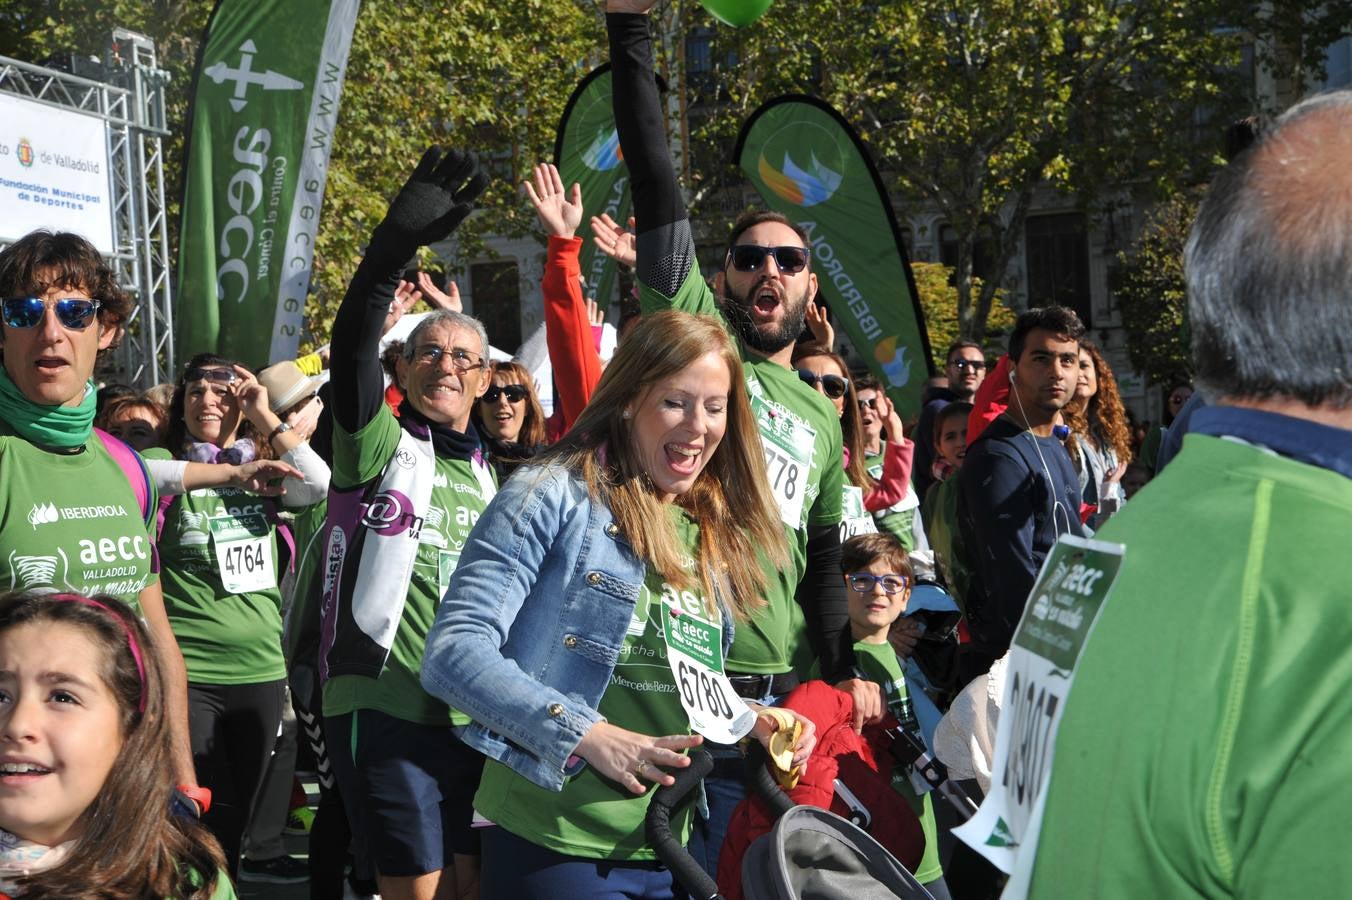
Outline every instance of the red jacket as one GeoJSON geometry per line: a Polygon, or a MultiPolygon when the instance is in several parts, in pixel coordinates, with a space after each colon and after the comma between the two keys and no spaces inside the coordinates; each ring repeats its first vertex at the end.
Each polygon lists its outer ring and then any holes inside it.
{"type": "MultiPolygon", "coordinates": [[[[891,715],[877,726],[867,727],[863,736],[856,734],[851,727],[854,706],[850,696],[822,681],[808,681],[790,693],[782,705],[811,719],[816,726],[818,742],[801,781],[788,794],[795,803],[817,806],[849,818],[849,807],[835,795],[834,781],[839,778],[872,815],[868,832],[912,872],[922,857],[926,841],[918,818],[906,800],[891,787],[892,758],[881,729],[897,725],[891,715]]],[[[727,900],[742,900],[741,870],[743,857],[751,842],[771,829],[774,824],[763,801],[753,794],[735,808],[720,855],[717,882],[727,900]]]]}

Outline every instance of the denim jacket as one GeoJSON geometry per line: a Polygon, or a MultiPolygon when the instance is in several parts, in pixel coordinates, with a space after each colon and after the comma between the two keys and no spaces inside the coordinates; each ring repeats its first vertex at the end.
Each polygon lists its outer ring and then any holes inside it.
{"type": "MultiPolygon", "coordinates": [[[[584,734],[602,718],[597,710],[623,644],[647,569],[623,537],[608,508],[596,500],[573,474],[559,467],[527,466],[517,472],[498,493],[472,530],[427,638],[421,673],[423,688],[475,720],[461,735],[469,745],[542,787],[561,791],[565,778],[579,772],[583,763],[571,757],[584,734]]],[[[723,609],[723,644],[725,651],[732,641],[732,616],[723,609]]]]}

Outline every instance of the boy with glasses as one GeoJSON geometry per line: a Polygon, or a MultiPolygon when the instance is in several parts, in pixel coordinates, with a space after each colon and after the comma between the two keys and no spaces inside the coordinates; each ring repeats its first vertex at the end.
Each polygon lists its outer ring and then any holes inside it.
{"type": "MultiPolygon", "coordinates": [[[[918,730],[900,659],[889,640],[895,624],[904,616],[911,592],[912,572],[905,547],[891,534],[875,533],[854,536],[842,544],[841,567],[848,594],[847,600],[856,676],[879,685],[888,710],[902,726],[912,731],[918,730]]],[[[939,857],[937,830],[930,794],[917,795],[907,774],[899,768],[893,774],[892,785],[911,805],[920,819],[926,842],[925,852],[915,872],[916,877],[935,898],[948,898],[939,857]]]]}

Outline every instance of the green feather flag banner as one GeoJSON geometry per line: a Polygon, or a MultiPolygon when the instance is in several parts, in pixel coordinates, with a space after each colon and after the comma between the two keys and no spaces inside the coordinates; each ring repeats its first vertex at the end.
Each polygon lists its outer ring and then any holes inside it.
{"type": "Polygon", "coordinates": [[[176,311],[179,358],[209,351],[253,365],[294,358],[298,348],[331,146],[359,0],[220,0],[213,12],[199,62],[191,111],[181,227],[176,311]]]}
{"type": "MultiPolygon", "coordinates": [[[[610,67],[606,64],[592,71],[579,84],[568,101],[559,124],[555,147],[555,162],[566,189],[576,182],[581,185],[584,210],[582,233],[589,233],[588,218],[606,213],[623,226],[630,216],[631,200],[629,174],[622,157],[613,112],[610,67]]],[[[587,284],[586,290],[604,310],[613,301],[616,290],[617,264],[586,238],[580,251],[580,267],[587,284]]]]}
{"type": "Polygon", "coordinates": [[[742,127],[734,157],[768,206],[806,230],[812,251],[812,267],[834,319],[894,401],[904,421],[918,415],[932,356],[915,282],[888,195],[864,145],[837,111],[817,98],[787,94],[763,104],[742,127]]]}

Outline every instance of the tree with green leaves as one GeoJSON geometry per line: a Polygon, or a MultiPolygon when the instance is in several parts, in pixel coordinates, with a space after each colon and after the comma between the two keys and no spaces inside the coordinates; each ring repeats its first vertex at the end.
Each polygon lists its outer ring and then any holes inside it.
{"type": "MultiPolygon", "coordinates": [[[[958,294],[953,278],[954,268],[937,263],[912,262],[911,266],[924,315],[932,353],[934,370],[942,372],[947,362],[945,355],[947,348],[960,338],[958,311],[958,294]]],[[[999,340],[1015,325],[1016,315],[1007,305],[1004,291],[997,289],[983,343],[989,355],[997,356],[1005,351],[999,340]]],[[[980,290],[980,280],[976,278],[976,288],[980,290]]]]}
{"type": "Polygon", "coordinates": [[[1155,209],[1132,249],[1118,254],[1110,279],[1110,287],[1118,304],[1126,333],[1128,350],[1133,367],[1155,384],[1189,383],[1191,378],[1185,316],[1186,294],[1183,253],[1197,211],[1200,195],[1198,191],[1180,192],[1155,209]]]}

